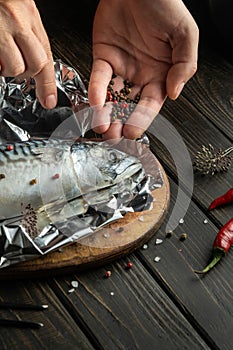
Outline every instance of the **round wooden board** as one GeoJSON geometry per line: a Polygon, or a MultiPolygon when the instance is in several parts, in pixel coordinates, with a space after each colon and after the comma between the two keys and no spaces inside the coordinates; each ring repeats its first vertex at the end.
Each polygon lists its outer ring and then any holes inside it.
{"type": "Polygon", "coordinates": [[[4,268],[0,272],[0,279],[43,277],[53,276],[64,273],[69,273],[99,266],[110,262],[126,255],[137,249],[147,242],[160,227],[167,213],[170,197],[170,189],[168,180],[164,170],[157,158],[153,156],[155,160],[155,166],[158,166],[161,173],[164,179],[164,184],[152,192],[154,198],[153,209],[141,212],[128,213],[122,218],[96,231],[92,234],[83,238],[78,241],[67,246],[58,251],[55,251],[41,257],[12,265],[4,268]]]}

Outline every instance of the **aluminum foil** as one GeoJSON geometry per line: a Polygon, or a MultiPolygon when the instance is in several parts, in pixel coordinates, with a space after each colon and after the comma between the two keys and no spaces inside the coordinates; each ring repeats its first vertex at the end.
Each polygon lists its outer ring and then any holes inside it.
{"type": "MultiPolygon", "coordinates": [[[[25,215],[32,216],[32,207],[25,208],[21,215],[16,216],[2,217],[0,208],[0,268],[43,255],[72,243],[87,235],[96,233],[95,231],[111,222],[123,217],[128,212],[150,210],[153,205],[153,198],[150,192],[157,187],[163,186],[164,182],[160,169],[150,165],[155,161],[150,159],[150,152],[148,152],[148,140],[145,136],[137,142],[123,139],[111,146],[136,156],[141,160],[146,171],[146,176],[138,182],[133,192],[125,191],[114,196],[107,202],[102,202],[94,206],[90,206],[84,215],[71,215],[46,225],[39,231],[29,230],[25,222],[25,215]]],[[[58,93],[58,105],[52,110],[45,110],[36,99],[35,88],[35,83],[32,78],[28,81],[18,81],[14,78],[8,78],[0,77],[0,144],[4,145],[41,139],[67,139],[73,142],[77,139],[87,138],[91,128],[91,122],[93,114],[93,109],[89,107],[86,87],[79,72],[58,59],[54,64],[58,93]]]]}

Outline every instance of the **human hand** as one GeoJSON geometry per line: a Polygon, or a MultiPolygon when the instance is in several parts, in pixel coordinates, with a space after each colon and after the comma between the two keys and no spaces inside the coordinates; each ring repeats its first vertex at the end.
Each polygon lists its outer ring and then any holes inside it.
{"type": "Polygon", "coordinates": [[[197,68],[198,40],[199,33],[198,28],[193,18],[181,0],[114,0],[110,2],[106,0],[100,0],[95,16],[93,28],[93,62],[88,91],[90,105],[103,106],[106,98],[106,90],[113,73],[134,83],[134,94],[141,92],[141,98],[134,111],[124,125],[118,120],[111,123],[110,117],[106,117],[106,113],[101,113],[101,108],[99,107],[94,120],[93,127],[96,132],[102,134],[105,139],[124,137],[133,139],[141,136],[151,123],[160,110],[167,96],[174,100],[178,97],[184,85],[195,73],[197,68]]]}
{"type": "Polygon", "coordinates": [[[57,99],[57,93],[53,60],[49,41],[41,20],[39,13],[33,0],[0,0],[0,73],[2,76],[17,77],[21,79],[32,77],[35,79],[37,97],[43,107],[47,108],[51,108],[55,107],[57,99]]]}

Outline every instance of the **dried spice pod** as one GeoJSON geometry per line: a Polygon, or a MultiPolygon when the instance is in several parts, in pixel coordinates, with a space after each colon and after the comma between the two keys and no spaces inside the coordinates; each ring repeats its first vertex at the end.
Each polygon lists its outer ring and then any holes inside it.
{"type": "Polygon", "coordinates": [[[193,165],[195,170],[205,175],[209,174],[213,175],[217,173],[227,171],[231,165],[232,158],[229,154],[233,151],[233,147],[231,147],[225,150],[224,151],[220,149],[216,151],[215,151],[213,146],[210,144],[207,146],[202,145],[201,150],[202,151],[197,152],[194,158],[194,160],[193,165]]]}

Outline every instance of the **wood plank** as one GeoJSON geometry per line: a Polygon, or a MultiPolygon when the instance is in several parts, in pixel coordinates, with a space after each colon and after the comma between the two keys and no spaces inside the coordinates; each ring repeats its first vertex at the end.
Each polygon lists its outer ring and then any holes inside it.
{"type": "MultiPolygon", "coordinates": [[[[225,149],[231,146],[232,142],[223,134],[204,116],[200,113],[196,107],[189,103],[185,97],[182,96],[175,102],[167,100],[159,116],[156,117],[148,131],[151,142],[151,149],[161,162],[166,170],[174,179],[177,178],[177,169],[172,156],[165,147],[173,147],[173,151],[176,157],[180,157],[182,166],[184,173],[190,166],[190,161],[193,162],[195,153],[201,150],[201,146],[211,144],[217,149],[225,149]],[[174,138],[174,128],[185,144],[185,149],[190,155],[190,159],[185,159],[182,153],[179,149],[174,138]]],[[[229,188],[233,186],[233,166],[231,166],[227,172],[220,173],[216,175],[203,175],[199,173],[194,173],[194,187],[192,195],[195,201],[206,211],[211,201],[222,193],[226,192],[229,188]]],[[[211,216],[216,218],[217,221],[224,223],[231,214],[231,207],[226,205],[223,209],[212,211],[211,216]]],[[[181,186],[186,187],[189,182],[190,178],[179,179],[181,186]]]]}
{"type": "Polygon", "coordinates": [[[170,350],[191,348],[200,350],[201,349],[210,349],[177,309],[151,276],[132,254],[126,259],[122,259],[116,263],[109,265],[87,272],[55,279],[54,291],[63,302],[67,309],[72,310],[76,318],[81,320],[90,333],[94,334],[98,341],[101,349],[150,349],[170,350]],[[79,283],[79,288],[69,296],[66,295],[67,285],[74,277],[79,283]],[[110,278],[105,278],[105,271],[110,269],[112,273],[110,278]],[[129,260],[133,263],[132,269],[127,270],[126,265],[129,260]]]}
{"type": "Polygon", "coordinates": [[[190,102],[208,119],[232,141],[233,137],[233,113],[232,109],[233,103],[232,97],[233,85],[233,65],[228,62],[219,54],[210,49],[204,51],[199,53],[198,70],[194,77],[186,85],[183,91],[182,95],[190,102]]]}
{"type": "MultiPolygon", "coordinates": [[[[232,268],[233,260],[233,256],[231,251],[209,274],[203,276],[194,274],[194,269],[202,269],[208,262],[211,256],[213,242],[218,229],[209,219],[207,224],[204,223],[205,216],[194,203],[191,203],[188,211],[184,218],[184,223],[178,225],[174,231],[174,235],[169,239],[165,237],[165,233],[166,221],[153,239],[149,242],[147,250],[141,250],[136,253],[143,262],[145,266],[159,282],[167,292],[175,303],[177,303],[186,316],[190,323],[197,326],[204,339],[208,339],[213,342],[211,349],[231,350],[233,338],[232,332],[233,324],[233,297],[232,293],[233,285],[233,272],[232,268]],[[187,235],[187,239],[181,243],[180,236],[184,231],[187,235]],[[163,239],[163,244],[158,245],[154,244],[157,237],[163,239]],[[155,264],[153,258],[158,255],[161,259],[159,263],[155,264]]],[[[176,198],[177,187],[171,180],[171,190],[172,196],[170,210],[172,211],[176,198]]],[[[170,212],[165,220],[169,220],[170,212]]],[[[178,203],[181,207],[183,203],[178,203]]]]}
{"type": "Polygon", "coordinates": [[[1,350],[7,350],[11,349],[18,350],[32,350],[50,349],[55,348],[59,350],[72,349],[82,349],[89,350],[94,349],[89,340],[83,333],[48,285],[46,281],[19,281],[14,280],[10,281],[1,282],[0,289],[0,300],[16,303],[47,304],[49,308],[42,311],[3,310],[1,310],[1,318],[28,320],[34,322],[42,322],[44,327],[34,330],[0,326],[0,338],[1,350]]]}

